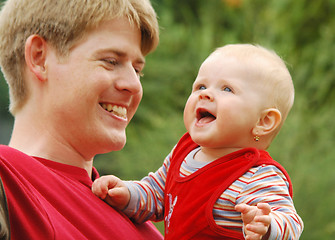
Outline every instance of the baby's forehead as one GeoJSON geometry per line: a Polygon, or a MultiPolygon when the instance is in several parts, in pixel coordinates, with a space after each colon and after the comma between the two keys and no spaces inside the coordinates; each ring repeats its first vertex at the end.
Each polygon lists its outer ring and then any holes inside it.
{"type": "Polygon", "coordinates": [[[230,45],[227,45],[223,47],[217,48],[208,58],[214,57],[218,60],[225,58],[234,58],[242,63],[247,64],[261,63],[265,65],[271,66],[271,65],[279,67],[286,69],[286,66],[283,60],[273,51],[267,49],[260,46],[256,46],[248,44],[234,44],[230,45]]]}
{"type": "Polygon", "coordinates": [[[270,91],[274,90],[272,87],[266,89],[265,85],[272,86],[279,84],[292,85],[290,75],[285,64],[280,57],[268,50],[252,46],[253,47],[245,46],[237,46],[233,46],[220,48],[214,51],[204,62],[203,69],[210,69],[215,71],[218,73],[224,73],[226,76],[228,71],[232,77],[232,74],[247,82],[259,85],[259,84],[264,85],[261,87],[270,91]]]}
{"type": "Polygon", "coordinates": [[[231,45],[233,46],[224,47],[216,49],[205,61],[205,65],[209,65],[211,64],[219,68],[224,68],[227,64],[227,63],[231,66],[239,66],[242,71],[250,73],[252,75],[266,75],[270,72],[276,71],[277,72],[284,72],[289,74],[286,66],[284,62],[278,55],[271,51],[260,47],[250,46],[239,46],[231,45]]]}

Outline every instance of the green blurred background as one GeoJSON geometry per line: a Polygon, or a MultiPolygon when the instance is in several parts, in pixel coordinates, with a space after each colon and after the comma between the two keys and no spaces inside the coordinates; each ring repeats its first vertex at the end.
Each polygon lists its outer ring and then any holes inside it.
{"type": "MultiPolygon", "coordinates": [[[[144,91],[143,100],[135,116],[127,130],[127,144],[122,151],[96,156],[95,165],[102,174],[114,174],[124,179],[140,179],[150,171],[155,171],[162,163],[164,158],[185,131],[182,118],[183,108],[189,94],[201,62],[217,47],[231,43],[256,43],[272,49],[285,59],[293,78],[296,90],[295,104],[281,132],[269,149],[270,154],[287,169],[293,182],[295,207],[306,225],[301,239],[308,240],[326,240],[335,239],[335,175],[333,171],[335,164],[334,128],[335,108],[335,0],[165,0],[151,0],[158,14],[161,31],[161,41],[156,51],[147,57],[147,63],[142,80],[144,91]]],[[[10,136],[13,119],[8,112],[8,92],[5,80],[0,80],[0,143],[7,144],[10,136]]],[[[156,225],[162,230],[164,226],[160,223],[156,225]]]]}

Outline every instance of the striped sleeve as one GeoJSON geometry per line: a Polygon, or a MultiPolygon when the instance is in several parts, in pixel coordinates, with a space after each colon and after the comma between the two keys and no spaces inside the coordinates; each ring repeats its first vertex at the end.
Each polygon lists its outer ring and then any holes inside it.
{"type": "Polygon", "coordinates": [[[163,220],[164,216],[164,195],[166,178],[168,169],[170,165],[170,161],[173,150],[165,159],[162,166],[154,173],[152,172],[150,173],[140,181],[125,181],[125,185],[126,184],[131,194],[131,198],[129,204],[123,212],[130,218],[134,220],[138,223],[142,223],[148,220],[157,221],[163,220]]]}
{"type": "Polygon", "coordinates": [[[213,213],[216,224],[242,231],[243,223],[241,219],[240,213],[234,210],[235,205],[242,203],[255,206],[258,202],[267,202],[271,207],[271,213],[272,217],[270,239],[299,239],[303,229],[303,223],[301,219],[298,215],[294,207],[293,202],[289,194],[288,187],[288,182],[284,174],[279,169],[274,166],[268,166],[265,165],[254,168],[252,168],[230,186],[219,198],[214,206],[213,213]]]}

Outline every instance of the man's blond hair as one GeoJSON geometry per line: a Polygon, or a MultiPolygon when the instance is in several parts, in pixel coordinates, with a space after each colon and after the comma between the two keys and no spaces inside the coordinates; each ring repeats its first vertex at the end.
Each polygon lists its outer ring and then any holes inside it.
{"type": "Polygon", "coordinates": [[[27,97],[27,91],[25,81],[23,77],[23,72],[25,64],[24,49],[25,43],[28,37],[33,34],[38,34],[55,47],[60,56],[66,56],[69,52],[72,46],[89,30],[96,27],[104,20],[109,20],[120,17],[127,17],[129,21],[140,29],[142,34],[141,47],[142,53],[145,55],[154,50],[158,44],[159,38],[159,32],[156,14],[151,5],[150,0],[9,0],[5,2],[0,14],[0,64],[10,90],[10,110],[13,115],[24,105],[27,97]]]}

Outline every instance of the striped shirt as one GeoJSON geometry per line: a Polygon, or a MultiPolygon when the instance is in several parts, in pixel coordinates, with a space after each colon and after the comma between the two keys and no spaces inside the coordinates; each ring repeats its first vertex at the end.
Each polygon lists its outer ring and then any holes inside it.
{"type": "MultiPolygon", "coordinates": [[[[242,203],[250,205],[255,205],[260,202],[270,203],[272,220],[271,225],[271,234],[269,239],[299,239],[303,228],[303,224],[294,207],[293,202],[289,194],[289,184],[284,174],[277,168],[271,165],[262,165],[250,169],[223,192],[216,202],[213,209],[213,216],[216,223],[221,226],[239,231],[242,231],[243,225],[241,214],[234,209],[235,205],[242,203]]],[[[173,150],[165,159],[162,166],[154,173],[150,173],[140,181],[127,181],[126,183],[131,193],[131,199],[129,204],[125,211],[128,216],[138,222],[143,222],[148,220],[159,221],[164,219],[164,193],[166,177],[168,171],[173,150]]],[[[180,175],[184,177],[189,175],[206,165],[206,163],[195,161],[194,156],[199,149],[195,149],[188,154],[183,162],[180,169],[180,175]]]]}

